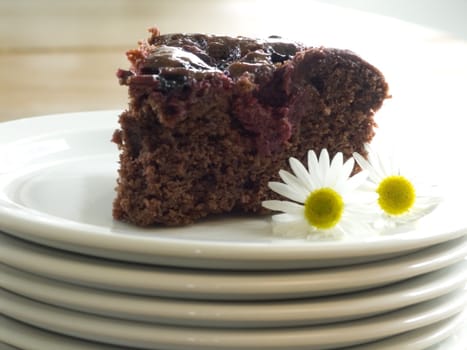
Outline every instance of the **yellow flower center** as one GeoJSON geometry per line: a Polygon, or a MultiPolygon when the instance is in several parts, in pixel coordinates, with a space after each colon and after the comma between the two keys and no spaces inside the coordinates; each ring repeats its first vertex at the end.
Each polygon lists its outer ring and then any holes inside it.
{"type": "Polygon", "coordinates": [[[329,229],[335,226],[341,219],[344,209],[344,203],[341,195],[331,188],[320,188],[310,193],[304,203],[305,211],[305,216],[309,224],[319,229],[329,229]]]}
{"type": "Polygon", "coordinates": [[[400,215],[405,213],[412,208],[416,197],[415,190],[411,182],[407,178],[397,175],[389,176],[381,181],[376,191],[379,195],[378,202],[382,210],[391,215],[400,215]]]}

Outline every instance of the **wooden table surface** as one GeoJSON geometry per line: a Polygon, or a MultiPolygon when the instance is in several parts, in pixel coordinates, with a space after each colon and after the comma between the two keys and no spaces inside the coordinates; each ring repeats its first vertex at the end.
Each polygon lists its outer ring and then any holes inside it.
{"type": "Polygon", "coordinates": [[[460,149],[465,146],[464,135],[467,108],[465,103],[467,75],[467,42],[453,39],[450,35],[394,19],[341,8],[313,1],[290,0],[286,2],[271,0],[235,1],[231,0],[137,0],[81,0],[76,2],[56,0],[0,0],[0,121],[56,113],[108,109],[124,109],[127,103],[127,93],[124,87],[119,86],[115,74],[117,68],[128,68],[125,51],[136,46],[136,41],[147,37],[146,29],[155,24],[164,32],[203,32],[225,34],[240,34],[262,37],[274,34],[300,40],[312,45],[334,46],[353,50],[382,70],[390,85],[393,97],[378,114],[379,132],[387,134],[400,145],[410,144],[412,152],[418,152],[417,159],[446,174],[445,163],[458,161],[460,149]],[[443,165],[431,166],[438,161],[443,165]]]}

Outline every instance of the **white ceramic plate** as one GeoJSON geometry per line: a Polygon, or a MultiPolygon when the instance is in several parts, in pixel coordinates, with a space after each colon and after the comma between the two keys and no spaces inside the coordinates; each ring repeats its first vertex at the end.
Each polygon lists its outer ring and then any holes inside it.
{"type": "Polygon", "coordinates": [[[92,342],[76,338],[74,338],[43,330],[4,316],[0,315],[0,349],[5,350],[93,350],[132,350],[128,348],[107,345],[100,343],[92,342]]]}
{"type": "MultiPolygon", "coordinates": [[[[396,349],[401,350],[463,350],[467,341],[467,310],[461,313],[431,325],[397,335],[381,341],[374,342],[368,345],[364,345],[356,346],[353,350],[391,350],[396,349]],[[429,349],[425,348],[431,346],[429,349]]],[[[48,350],[52,349],[69,350],[128,350],[129,348],[105,345],[69,337],[49,332],[45,330],[31,326],[13,319],[0,316],[0,340],[8,342],[18,347],[23,350],[48,350]]]]}
{"type": "Polygon", "coordinates": [[[321,350],[354,345],[377,340],[430,325],[460,313],[467,303],[467,285],[454,292],[429,301],[378,316],[350,322],[344,322],[327,325],[303,327],[290,327],[274,329],[224,329],[170,326],[109,318],[64,309],[31,300],[3,290],[0,291],[0,297],[3,301],[3,313],[7,316],[35,326],[70,336],[122,346],[131,346],[137,348],[185,349],[189,350],[230,349],[317,349],[321,350]]]}
{"type": "Polygon", "coordinates": [[[401,254],[459,237],[467,233],[466,224],[463,218],[463,206],[453,200],[448,200],[430,215],[420,221],[415,229],[407,229],[397,234],[376,237],[358,241],[318,242],[272,237],[269,218],[227,217],[208,220],[182,228],[161,228],[143,229],[111,220],[111,209],[117,174],[117,148],[109,141],[116,126],[118,111],[102,111],[100,112],[76,113],[27,119],[0,124],[0,229],[27,239],[68,250],[115,259],[164,265],[218,269],[282,269],[336,266],[380,259],[401,254]]]}
{"type": "Polygon", "coordinates": [[[273,271],[254,272],[250,271],[238,271],[198,270],[159,267],[151,265],[140,265],[94,258],[43,247],[0,233],[0,255],[3,262],[11,267],[59,280],[92,287],[130,293],[162,296],[175,298],[221,300],[262,300],[299,298],[337,294],[380,286],[417,276],[449,266],[464,259],[467,254],[467,237],[463,237],[433,246],[409,255],[372,263],[315,270],[273,271]]]}
{"type": "Polygon", "coordinates": [[[249,302],[232,302],[194,301],[133,295],[111,292],[78,286],[41,277],[2,265],[0,265],[0,287],[20,295],[42,302],[70,309],[103,316],[146,322],[187,326],[199,326],[217,328],[250,328],[284,327],[323,324],[352,320],[384,313],[436,298],[463,286],[467,281],[467,259],[449,267],[402,282],[381,288],[357,293],[311,299],[303,299],[291,301],[249,302]]]}
{"type": "Polygon", "coordinates": [[[416,330],[404,333],[379,341],[348,348],[345,350],[437,350],[465,350],[467,342],[467,310],[464,311],[450,318],[416,330]]]}
{"type": "MultiPolygon", "coordinates": [[[[20,349],[19,349],[3,342],[0,342],[0,349],[5,350],[22,350],[20,349]]],[[[2,323],[0,318],[0,324],[2,323]]],[[[1,319],[1,315],[0,317],[1,319]]]]}

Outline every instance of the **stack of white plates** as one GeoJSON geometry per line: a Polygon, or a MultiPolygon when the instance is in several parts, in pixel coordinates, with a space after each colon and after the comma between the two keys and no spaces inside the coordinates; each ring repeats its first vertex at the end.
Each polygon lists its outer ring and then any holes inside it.
{"type": "Polygon", "coordinates": [[[93,112],[35,118],[0,125],[0,266],[0,345],[7,349],[237,349],[459,349],[467,340],[464,324],[467,317],[467,225],[463,219],[462,206],[452,200],[448,200],[414,227],[403,229],[397,233],[359,241],[313,242],[271,236],[269,218],[218,218],[182,228],[139,228],[112,221],[111,208],[117,168],[117,152],[109,140],[115,126],[117,112],[93,112]]]}

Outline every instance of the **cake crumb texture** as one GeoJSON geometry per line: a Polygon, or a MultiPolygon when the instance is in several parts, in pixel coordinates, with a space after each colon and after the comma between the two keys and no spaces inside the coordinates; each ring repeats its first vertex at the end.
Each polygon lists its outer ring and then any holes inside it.
{"type": "Polygon", "coordinates": [[[117,71],[119,82],[129,88],[129,107],[119,117],[120,127],[112,136],[120,151],[120,166],[113,211],[113,218],[143,226],[156,224],[169,225],[186,225],[210,215],[233,213],[265,214],[260,201],[276,197],[267,187],[267,183],[278,179],[278,170],[288,168],[287,159],[293,156],[304,162],[308,150],[328,149],[331,155],[341,150],[347,158],[354,152],[365,153],[363,145],[373,139],[375,124],[373,116],[388,96],[388,86],[380,71],[350,51],[319,47],[308,47],[276,37],[260,40],[241,37],[218,36],[201,34],[175,34],[161,35],[154,27],[148,40],[140,42],[138,48],[128,51],[127,55],[131,65],[130,69],[117,71]]]}

